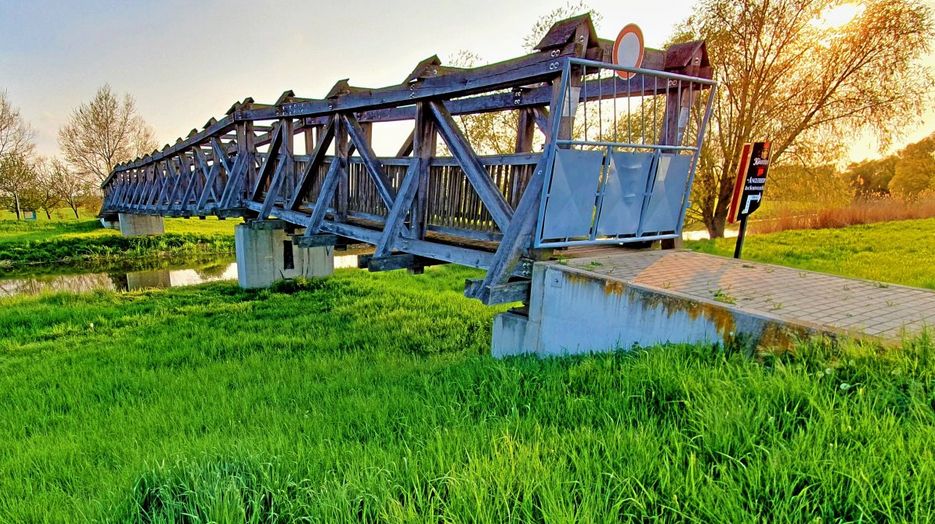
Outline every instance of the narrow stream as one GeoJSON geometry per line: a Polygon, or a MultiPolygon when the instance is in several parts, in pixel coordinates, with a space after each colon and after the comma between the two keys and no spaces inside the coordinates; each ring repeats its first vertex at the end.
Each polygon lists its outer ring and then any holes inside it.
{"type": "MultiPolygon", "coordinates": [[[[34,295],[46,292],[85,292],[97,290],[120,291],[133,291],[145,289],[181,287],[223,280],[234,280],[238,279],[237,264],[228,256],[212,261],[202,262],[198,264],[175,266],[167,268],[154,268],[128,272],[124,271],[75,272],[64,274],[19,275],[9,278],[0,277],[0,298],[24,295],[34,295]]],[[[333,257],[335,268],[357,268],[357,255],[342,255],[333,257]]]]}

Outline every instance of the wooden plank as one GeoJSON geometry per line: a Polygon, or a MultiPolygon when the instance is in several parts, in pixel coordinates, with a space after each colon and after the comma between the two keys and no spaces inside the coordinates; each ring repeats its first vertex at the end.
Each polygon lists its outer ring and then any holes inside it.
{"type": "MultiPolygon", "coordinates": [[[[485,302],[488,305],[493,305],[517,302],[528,302],[531,289],[531,281],[527,280],[519,280],[511,282],[490,286],[485,302]]],[[[471,279],[466,283],[466,287],[475,288],[481,286],[483,281],[479,279],[471,279]]]]}
{"type": "Polygon", "coordinates": [[[337,236],[333,234],[316,234],[314,235],[297,235],[293,236],[294,243],[297,247],[308,248],[312,247],[335,246],[337,243],[337,236]]]}

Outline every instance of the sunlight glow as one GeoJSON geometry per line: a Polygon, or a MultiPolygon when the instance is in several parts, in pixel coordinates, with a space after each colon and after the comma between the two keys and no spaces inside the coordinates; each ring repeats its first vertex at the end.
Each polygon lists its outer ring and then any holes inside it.
{"type": "Polygon", "coordinates": [[[824,11],[821,16],[813,21],[814,25],[819,28],[828,30],[832,30],[840,28],[851,22],[863,12],[865,7],[863,4],[853,3],[845,3],[830,8],[824,11]]]}

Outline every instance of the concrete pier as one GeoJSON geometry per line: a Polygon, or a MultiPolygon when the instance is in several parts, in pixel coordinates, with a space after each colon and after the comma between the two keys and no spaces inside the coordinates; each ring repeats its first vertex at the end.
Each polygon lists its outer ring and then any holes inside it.
{"type": "Polygon", "coordinates": [[[331,275],[334,269],[334,246],[326,246],[303,248],[296,246],[285,230],[286,224],[278,219],[267,221],[253,221],[238,225],[235,229],[235,245],[239,285],[245,289],[253,289],[269,287],[275,281],[299,277],[319,277],[331,275]]]}
{"type": "Polygon", "coordinates": [[[596,352],[667,343],[732,343],[747,346],[788,346],[797,339],[816,335],[870,338],[887,344],[935,326],[935,291],[886,284],[690,252],[666,250],[638,252],[554,262],[541,262],[534,265],[528,314],[509,312],[496,316],[493,331],[492,354],[497,357],[524,354],[547,356],[596,352]]]}
{"type": "Polygon", "coordinates": [[[143,215],[124,213],[119,213],[118,217],[120,233],[124,236],[156,235],[164,233],[164,220],[162,216],[143,215]]]}

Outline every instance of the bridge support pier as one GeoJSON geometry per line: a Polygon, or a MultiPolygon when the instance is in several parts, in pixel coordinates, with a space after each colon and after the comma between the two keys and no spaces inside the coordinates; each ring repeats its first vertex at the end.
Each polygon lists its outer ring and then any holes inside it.
{"type": "Polygon", "coordinates": [[[322,246],[305,248],[296,246],[285,230],[286,224],[278,219],[265,221],[253,221],[238,225],[235,229],[235,248],[240,288],[249,289],[264,288],[279,280],[301,277],[320,277],[332,275],[334,267],[334,246],[322,246]]]}
{"type": "Polygon", "coordinates": [[[158,216],[142,215],[126,213],[118,213],[119,229],[123,236],[159,235],[164,233],[164,217],[158,216]]]}

